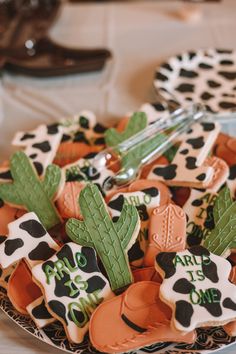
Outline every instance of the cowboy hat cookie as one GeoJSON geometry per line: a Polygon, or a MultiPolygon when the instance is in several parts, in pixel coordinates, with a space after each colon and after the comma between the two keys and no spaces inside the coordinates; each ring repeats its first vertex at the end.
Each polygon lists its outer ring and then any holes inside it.
{"type": "Polygon", "coordinates": [[[46,307],[53,317],[58,319],[63,325],[69,339],[75,343],[81,343],[88,329],[88,325],[91,314],[98,305],[105,299],[113,296],[108,281],[101,273],[97,264],[95,251],[92,248],[79,246],[74,243],[68,243],[61,248],[55,255],[45,262],[34,267],[32,272],[35,282],[39,285],[43,292],[45,299],[46,307]]]}
{"type": "Polygon", "coordinates": [[[172,326],[178,330],[186,332],[191,331],[197,327],[222,325],[230,322],[236,318],[236,286],[229,281],[229,277],[231,270],[231,266],[229,262],[223,258],[211,253],[205,248],[201,246],[197,246],[180,252],[167,252],[159,253],[156,258],[156,268],[163,278],[163,282],[160,288],[160,296],[162,300],[172,308],[172,326]]]}
{"type": "Polygon", "coordinates": [[[83,246],[94,247],[103,264],[109,279],[112,290],[116,290],[127,286],[132,283],[133,279],[128,259],[127,253],[137,238],[140,226],[140,219],[136,208],[132,205],[124,204],[119,219],[114,223],[111,219],[104,201],[98,187],[92,184],[88,184],[82,191],[79,198],[79,203],[81,211],[83,217],[83,221],[75,219],[69,219],[66,225],[66,231],[71,240],[83,246]]]}
{"type": "Polygon", "coordinates": [[[170,328],[171,309],[160,300],[159,296],[160,284],[150,281],[143,281],[131,285],[123,294],[105,302],[98,307],[93,314],[90,322],[89,331],[91,341],[94,347],[102,352],[111,353],[121,353],[137,349],[158,342],[168,341],[192,343],[196,337],[194,331],[187,333],[180,334],[174,329],[170,328]]]}

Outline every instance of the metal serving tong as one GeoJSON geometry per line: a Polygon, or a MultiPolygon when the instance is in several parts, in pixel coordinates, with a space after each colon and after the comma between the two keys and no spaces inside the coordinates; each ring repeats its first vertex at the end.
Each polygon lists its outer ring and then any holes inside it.
{"type": "Polygon", "coordinates": [[[91,168],[91,173],[95,170],[98,172],[103,170],[108,164],[110,168],[118,162],[121,168],[116,174],[107,180],[104,189],[107,190],[113,185],[122,186],[131,183],[138,175],[142,167],[156,159],[169,149],[179,136],[188,130],[196,122],[202,121],[206,116],[206,112],[201,105],[194,105],[187,109],[178,109],[167,118],[160,119],[129,139],[112,148],[108,148],[96,155],[94,159],[90,160],[91,168]]]}
{"type": "Polygon", "coordinates": [[[107,59],[111,57],[111,52],[107,49],[103,48],[93,49],[75,49],[62,46],[52,41],[48,35],[48,31],[50,27],[55,20],[61,7],[61,0],[0,0],[0,69],[6,70],[33,76],[44,77],[63,75],[101,70],[104,66],[107,59]]]}

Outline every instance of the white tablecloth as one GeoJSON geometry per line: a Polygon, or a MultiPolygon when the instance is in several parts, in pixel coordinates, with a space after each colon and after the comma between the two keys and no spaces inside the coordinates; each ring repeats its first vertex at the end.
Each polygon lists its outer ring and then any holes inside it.
{"type": "MultiPolygon", "coordinates": [[[[109,47],[113,53],[113,58],[108,64],[103,72],[71,76],[53,79],[37,79],[13,76],[4,72],[2,77],[0,91],[0,144],[1,158],[7,157],[9,153],[9,143],[15,131],[35,127],[38,123],[47,121],[51,122],[60,117],[70,115],[84,109],[93,110],[97,115],[99,120],[104,122],[116,119],[129,111],[135,110],[144,102],[156,100],[152,86],[153,74],[155,67],[169,56],[186,50],[209,47],[228,48],[236,48],[236,0],[226,0],[221,3],[215,3],[201,4],[202,17],[201,21],[185,23],[172,15],[175,10],[186,5],[180,2],[170,1],[159,2],[146,0],[141,2],[123,2],[92,4],[66,5],[51,32],[52,39],[67,45],[88,47],[93,46],[102,46],[109,47]]],[[[0,354],[7,354],[21,353],[28,354],[42,354],[49,351],[53,354],[58,352],[33,338],[15,325],[2,314],[0,314],[0,354]]],[[[221,351],[226,354],[235,353],[236,347],[221,351]]]]}

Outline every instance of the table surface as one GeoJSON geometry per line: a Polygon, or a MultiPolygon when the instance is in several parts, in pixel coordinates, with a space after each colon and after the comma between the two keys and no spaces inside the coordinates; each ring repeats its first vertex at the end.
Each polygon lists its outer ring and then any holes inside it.
{"type": "MultiPolygon", "coordinates": [[[[236,48],[235,36],[236,30],[236,0],[226,0],[220,3],[198,4],[203,17],[197,22],[185,22],[175,17],[175,12],[187,5],[173,1],[146,1],[141,2],[86,4],[74,4],[66,5],[51,31],[52,38],[60,43],[77,47],[104,46],[109,47],[113,52],[113,58],[101,73],[95,73],[71,76],[53,79],[35,79],[12,75],[4,73],[1,78],[0,87],[0,139],[1,159],[9,155],[9,143],[15,131],[24,129],[28,130],[45,121],[51,122],[60,117],[72,115],[83,109],[88,109],[95,112],[99,120],[105,122],[116,119],[128,112],[139,108],[142,103],[156,100],[152,85],[153,74],[155,67],[169,56],[186,50],[211,47],[224,48],[236,48]]],[[[49,347],[31,336],[18,327],[2,313],[0,313],[0,354],[13,354],[21,352],[25,354],[43,354],[50,350],[51,354],[58,353],[58,350],[49,347]]],[[[225,354],[235,353],[235,346],[220,351],[225,354]]]]}

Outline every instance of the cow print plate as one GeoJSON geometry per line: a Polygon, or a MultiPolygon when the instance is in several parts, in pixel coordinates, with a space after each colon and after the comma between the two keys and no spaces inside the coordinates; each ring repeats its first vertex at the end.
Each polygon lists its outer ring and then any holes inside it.
{"type": "MultiPolygon", "coordinates": [[[[36,327],[33,321],[29,317],[22,315],[15,310],[8,298],[4,289],[0,287],[0,308],[3,312],[23,329],[40,340],[50,345],[69,353],[85,354],[100,353],[91,346],[88,338],[84,340],[84,342],[79,345],[69,343],[62,326],[58,321],[40,330],[36,327]]],[[[163,354],[178,354],[182,353],[189,354],[212,353],[232,344],[236,341],[236,337],[231,337],[226,334],[222,327],[215,327],[217,328],[201,329],[197,330],[197,340],[193,345],[165,343],[158,343],[149,347],[143,348],[137,351],[133,351],[132,354],[154,353],[163,354]]]]}
{"type": "Polygon", "coordinates": [[[167,62],[162,63],[155,73],[154,86],[158,94],[166,100],[173,103],[173,101],[183,106],[191,104],[191,102],[204,104],[208,111],[214,113],[222,112],[223,113],[230,113],[236,111],[236,51],[230,50],[209,49],[205,50],[186,52],[170,58],[167,62]]]}

